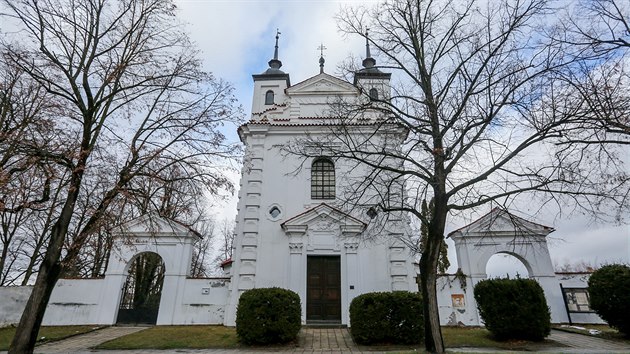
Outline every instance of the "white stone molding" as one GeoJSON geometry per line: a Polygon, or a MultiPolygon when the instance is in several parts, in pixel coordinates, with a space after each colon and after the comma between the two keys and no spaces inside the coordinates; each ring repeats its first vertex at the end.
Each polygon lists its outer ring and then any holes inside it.
{"type": "Polygon", "coordinates": [[[344,247],[346,254],[356,254],[359,246],[358,243],[352,242],[348,242],[350,243],[344,243],[344,247]]]}
{"type": "Polygon", "coordinates": [[[289,250],[291,254],[301,254],[303,253],[304,245],[303,243],[289,243],[289,250]]]}

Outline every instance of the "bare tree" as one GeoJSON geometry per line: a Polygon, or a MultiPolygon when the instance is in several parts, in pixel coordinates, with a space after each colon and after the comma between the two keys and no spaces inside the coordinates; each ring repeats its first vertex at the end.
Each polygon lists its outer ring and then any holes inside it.
{"type": "Polygon", "coordinates": [[[610,149],[611,144],[622,145],[630,145],[630,2],[614,0],[585,0],[571,3],[562,19],[550,34],[553,39],[567,48],[569,54],[579,59],[580,65],[566,71],[562,81],[557,90],[561,109],[567,110],[572,109],[580,120],[567,136],[565,140],[599,145],[606,149],[610,149]],[[587,59],[604,57],[604,60],[592,62],[587,59]]]}
{"type": "Polygon", "coordinates": [[[16,284],[21,278],[23,284],[27,283],[34,264],[40,260],[38,249],[44,240],[39,232],[31,233],[28,229],[31,219],[45,215],[48,207],[56,202],[57,193],[52,192],[62,183],[63,178],[58,178],[61,171],[53,160],[66,152],[56,142],[64,137],[64,133],[56,131],[53,119],[58,110],[58,101],[20,68],[9,61],[8,53],[1,51],[0,60],[0,245],[0,284],[7,285],[16,284]],[[26,253],[31,249],[35,251],[30,254],[26,253]]]}
{"type": "Polygon", "coordinates": [[[224,137],[218,129],[226,122],[237,117],[231,87],[201,70],[197,54],[175,17],[175,7],[171,0],[122,0],[116,1],[94,0],[52,0],[36,1],[3,1],[9,15],[20,24],[19,39],[26,49],[18,51],[9,37],[5,40],[9,61],[42,86],[46,92],[60,100],[62,110],[55,119],[55,126],[71,138],[60,142],[68,152],[62,156],[54,156],[55,163],[69,172],[61,199],[62,204],[54,218],[35,284],[10,347],[9,353],[31,353],[50,295],[59,276],[67,265],[71,265],[90,236],[103,225],[103,218],[134,179],[144,176],[159,176],[171,166],[177,166],[183,179],[194,179],[207,190],[214,192],[231,184],[221,173],[221,159],[230,158],[234,147],[224,145],[224,137]],[[75,211],[79,202],[89,194],[89,183],[104,174],[115,177],[104,182],[103,193],[90,201],[90,211],[78,221],[75,211]],[[71,226],[76,230],[68,240],[71,226]]]}
{"type": "Polygon", "coordinates": [[[630,5],[627,1],[611,0],[582,0],[569,3],[567,14],[557,26],[560,30],[556,32],[556,39],[569,44],[579,50],[589,49],[598,52],[607,52],[630,48],[630,5]]]}
{"type": "Polygon", "coordinates": [[[359,87],[365,96],[356,103],[345,101],[333,102],[327,116],[340,117],[334,122],[328,121],[329,131],[325,137],[311,137],[290,147],[291,152],[311,156],[327,156],[353,162],[369,170],[365,178],[348,183],[345,198],[348,203],[373,205],[373,223],[392,214],[409,213],[426,225],[428,233],[422,249],[420,264],[420,286],[424,298],[425,344],[428,352],[444,352],[436,296],[437,272],[446,224],[451,216],[492,203],[508,206],[541,198],[540,203],[570,203],[576,208],[602,210],[603,200],[610,200],[618,208],[625,189],[624,184],[603,183],[605,174],[621,172],[609,169],[610,156],[603,156],[597,171],[584,160],[586,146],[571,144],[554,145],[576,121],[570,111],[555,112],[544,98],[554,94],[553,84],[576,59],[566,55],[567,49],[561,44],[547,41],[537,30],[544,27],[554,9],[544,0],[488,2],[471,0],[466,2],[407,0],[384,2],[372,8],[348,7],[338,15],[339,27],[345,34],[365,37],[383,63],[377,69],[393,71],[394,83],[391,96],[376,97],[368,95],[370,87],[359,87]],[[433,200],[432,213],[423,213],[421,205],[424,200],[433,200]]]}
{"type": "Polygon", "coordinates": [[[214,261],[215,265],[219,265],[224,262],[232,259],[233,253],[233,245],[235,234],[235,224],[233,220],[224,219],[220,224],[220,227],[218,235],[219,237],[219,252],[214,261]]]}

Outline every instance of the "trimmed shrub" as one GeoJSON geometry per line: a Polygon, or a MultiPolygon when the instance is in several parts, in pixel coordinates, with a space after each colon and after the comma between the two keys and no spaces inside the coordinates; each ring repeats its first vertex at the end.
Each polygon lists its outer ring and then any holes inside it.
{"type": "Polygon", "coordinates": [[[630,269],[629,265],[615,264],[604,266],[594,272],[590,277],[588,283],[588,290],[590,298],[590,308],[593,310],[612,327],[627,335],[630,335],[630,269]]]}
{"type": "Polygon", "coordinates": [[[550,332],[551,326],[549,309],[547,305],[543,290],[534,279],[490,279],[479,282],[474,289],[474,296],[477,303],[480,315],[484,322],[486,327],[499,340],[513,339],[521,339],[537,341],[542,341],[550,332]]]}
{"type": "Polygon", "coordinates": [[[367,293],[354,298],[350,306],[351,333],[355,341],[360,344],[386,343],[399,344],[415,344],[421,342],[423,335],[422,301],[420,294],[401,291],[394,292],[381,292],[367,293]]]}
{"type": "Polygon", "coordinates": [[[236,324],[237,335],[240,341],[246,344],[263,344],[284,343],[295,339],[301,327],[301,306],[299,296],[294,292],[286,289],[276,288],[259,288],[246,291],[241,295],[237,309],[236,324]]]}

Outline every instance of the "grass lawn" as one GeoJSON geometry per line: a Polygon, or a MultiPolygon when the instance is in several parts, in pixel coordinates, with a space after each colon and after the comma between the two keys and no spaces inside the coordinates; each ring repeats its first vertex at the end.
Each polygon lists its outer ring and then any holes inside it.
{"type": "MultiPolygon", "coordinates": [[[[101,327],[95,326],[43,326],[39,331],[37,343],[41,343],[63,339],[75,335],[89,332],[101,327]]],[[[7,350],[15,334],[15,327],[6,327],[4,328],[0,328],[0,350],[7,350]]]]}
{"type": "Polygon", "coordinates": [[[215,348],[234,348],[239,346],[235,328],[231,327],[199,325],[200,326],[156,326],[103,343],[96,347],[98,349],[166,349],[185,348],[192,349],[215,348]]]}
{"type": "Polygon", "coordinates": [[[543,349],[546,347],[553,346],[557,347],[562,346],[562,344],[547,340],[540,342],[535,342],[523,340],[517,340],[499,341],[495,340],[491,334],[487,329],[478,327],[442,327],[442,332],[446,348],[461,347],[498,348],[508,350],[530,350],[543,349]]]}
{"type": "Polygon", "coordinates": [[[630,343],[630,336],[628,336],[607,325],[599,324],[578,324],[573,327],[565,326],[567,325],[559,326],[554,326],[554,328],[564,331],[582,334],[607,339],[615,340],[627,343],[630,343]],[[599,333],[592,333],[588,330],[596,330],[601,332],[599,333]],[[576,327],[581,327],[585,329],[573,328],[576,327]]]}
{"type": "MultiPolygon", "coordinates": [[[[172,349],[179,348],[183,349],[224,348],[235,348],[240,346],[236,335],[236,331],[234,327],[198,325],[200,326],[157,326],[100,344],[96,349],[172,349]]],[[[476,347],[497,348],[509,350],[532,350],[543,349],[550,346],[562,346],[558,343],[547,341],[540,342],[520,341],[497,341],[493,339],[489,331],[483,328],[475,328],[442,327],[446,347],[476,347]]],[[[294,342],[288,345],[295,346],[294,342]]]]}

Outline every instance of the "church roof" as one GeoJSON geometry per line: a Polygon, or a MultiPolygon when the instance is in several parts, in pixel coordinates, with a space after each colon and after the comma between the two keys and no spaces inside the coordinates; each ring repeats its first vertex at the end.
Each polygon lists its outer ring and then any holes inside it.
{"type": "Polygon", "coordinates": [[[502,208],[496,207],[488,213],[477,220],[448,234],[448,237],[468,237],[484,236],[490,233],[521,233],[531,235],[540,235],[545,236],[554,231],[553,228],[529,221],[513,214],[502,208]]]}

